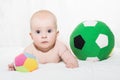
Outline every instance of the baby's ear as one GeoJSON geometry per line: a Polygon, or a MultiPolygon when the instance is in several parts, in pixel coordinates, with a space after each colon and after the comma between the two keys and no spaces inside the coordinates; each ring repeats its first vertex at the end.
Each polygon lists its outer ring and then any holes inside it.
{"type": "Polygon", "coordinates": [[[32,39],[33,39],[31,31],[29,34],[32,39]]]}
{"type": "Polygon", "coordinates": [[[57,31],[57,37],[59,35],[59,31],[57,31]]]}

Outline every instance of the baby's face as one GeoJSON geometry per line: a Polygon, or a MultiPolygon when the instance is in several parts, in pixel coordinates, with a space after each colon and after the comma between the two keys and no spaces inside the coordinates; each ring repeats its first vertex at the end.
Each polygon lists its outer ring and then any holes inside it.
{"type": "Polygon", "coordinates": [[[54,19],[50,17],[40,18],[42,17],[39,18],[38,16],[36,19],[35,17],[32,21],[31,26],[31,36],[34,42],[35,46],[39,49],[43,50],[47,50],[51,49],[54,45],[56,41],[57,35],[58,33],[56,27],[56,23],[54,19]]]}

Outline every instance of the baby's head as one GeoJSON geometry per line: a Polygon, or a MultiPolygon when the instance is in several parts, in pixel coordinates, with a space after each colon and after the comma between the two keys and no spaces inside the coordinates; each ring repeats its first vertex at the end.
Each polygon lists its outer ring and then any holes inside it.
{"type": "Polygon", "coordinates": [[[52,48],[54,45],[55,44],[58,33],[57,28],[57,21],[55,16],[52,12],[45,10],[41,10],[33,14],[33,16],[31,18],[30,24],[31,28],[31,32],[30,33],[31,37],[33,40],[35,47],[42,51],[44,51],[44,52],[52,48]]]}
{"type": "Polygon", "coordinates": [[[33,29],[38,21],[40,27],[41,26],[42,26],[43,23],[44,25],[43,26],[49,25],[50,24],[54,25],[54,26],[57,30],[57,20],[55,15],[51,12],[47,10],[41,10],[36,12],[32,15],[30,23],[31,29],[32,31],[32,27],[33,29]],[[41,22],[42,24],[40,24],[41,22]]]}

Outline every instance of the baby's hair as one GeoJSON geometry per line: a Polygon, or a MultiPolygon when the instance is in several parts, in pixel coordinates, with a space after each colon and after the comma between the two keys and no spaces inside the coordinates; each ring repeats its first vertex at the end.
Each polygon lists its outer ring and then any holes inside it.
{"type": "Polygon", "coordinates": [[[55,15],[51,12],[47,10],[40,10],[36,12],[32,15],[32,16],[30,20],[30,27],[33,27],[31,26],[32,20],[33,18],[37,16],[41,15],[45,13],[46,15],[46,12],[48,16],[49,15],[53,16],[54,20],[55,20],[55,24],[56,26],[55,26],[57,30],[57,21],[57,20],[55,15]]]}

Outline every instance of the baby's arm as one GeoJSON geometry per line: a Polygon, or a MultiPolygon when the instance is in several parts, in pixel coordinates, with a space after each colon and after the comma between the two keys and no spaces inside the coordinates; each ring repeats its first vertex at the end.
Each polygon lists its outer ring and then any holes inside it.
{"type": "Polygon", "coordinates": [[[67,50],[62,54],[61,58],[62,56],[62,59],[65,63],[67,68],[75,68],[79,66],[78,63],[77,59],[73,56],[69,50],[67,50]]]}
{"type": "Polygon", "coordinates": [[[62,46],[61,44],[60,51],[60,55],[62,59],[66,65],[67,68],[75,68],[79,66],[78,63],[78,62],[75,56],[73,56],[73,55],[67,47],[63,44],[62,46]]]}

